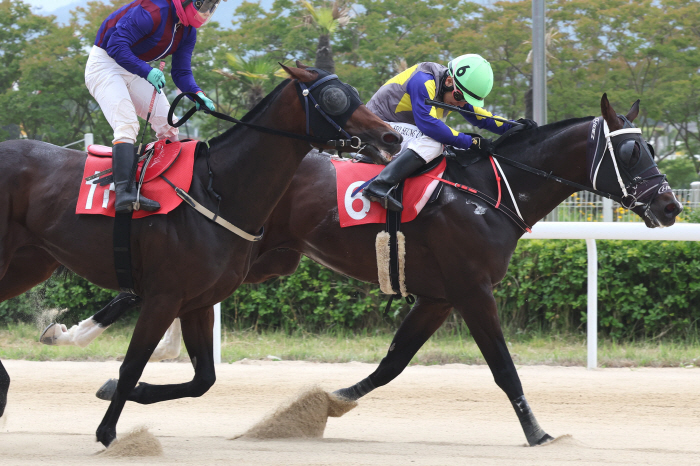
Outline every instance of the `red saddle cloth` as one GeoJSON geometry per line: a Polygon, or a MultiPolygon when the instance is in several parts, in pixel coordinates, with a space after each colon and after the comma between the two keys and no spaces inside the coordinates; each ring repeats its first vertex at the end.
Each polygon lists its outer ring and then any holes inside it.
{"type": "MultiPolygon", "coordinates": [[[[174,185],[188,192],[191,185],[193,170],[195,151],[198,141],[178,142],[167,144],[163,141],[158,141],[153,146],[155,152],[147,168],[141,192],[142,196],[160,203],[161,207],[158,211],[148,212],[140,210],[134,212],[133,218],[140,218],[156,214],[166,214],[175,209],[182,201],[175,191],[160,175],[164,174],[174,185]]],[[[100,179],[85,181],[85,178],[112,167],[111,148],[103,146],[89,146],[76,210],[76,214],[97,214],[115,217],[114,203],[115,199],[113,183],[103,186],[99,186],[100,179]]],[[[138,181],[144,161],[140,162],[136,176],[138,181]]]]}
{"type": "MultiPolygon", "coordinates": [[[[362,192],[352,195],[354,191],[368,180],[379,174],[383,167],[378,165],[362,163],[357,163],[347,160],[331,160],[336,171],[337,187],[337,199],[340,222],[341,227],[346,227],[365,224],[386,222],[386,210],[378,202],[371,202],[362,196],[362,192]]],[[[404,207],[402,214],[402,223],[412,221],[426,204],[439,182],[429,177],[426,174],[407,179],[404,184],[403,197],[402,203],[404,207]]],[[[441,177],[445,170],[446,162],[444,158],[437,166],[428,173],[434,176],[441,177]]]]}

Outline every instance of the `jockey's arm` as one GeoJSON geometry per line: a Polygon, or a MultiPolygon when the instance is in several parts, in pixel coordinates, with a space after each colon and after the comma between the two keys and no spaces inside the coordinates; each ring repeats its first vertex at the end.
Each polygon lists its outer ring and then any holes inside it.
{"type": "Polygon", "coordinates": [[[202,90],[196,83],[191,68],[191,61],[192,55],[196,41],[196,28],[192,28],[190,33],[180,44],[178,48],[172,56],[172,61],[171,76],[175,85],[183,92],[190,92],[195,93],[202,90]]]}
{"type": "Polygon", "coordinates": [[[484,129],[499,135],[503,134],[513,126],[510,124],[495,120],[490,118],[485,118],[488,116],[495,116],[499,118],[506,119],[506,118],[495,115],[484,109],[479,107],[475,107],[468,103],[463,108],[466,110],[485,116],[479,116],[463,113],[461,114],[467,122],[479,128],[484,129]]]}
{"type": "Polygon", "coordinates": [[[418,72],[409,81],[407,87],[408,94],[410,98],[415,123],[419,130],[427,136],[443,144],[452,146],[464,149],[468,149],[472,145],[472,140],[471,136],[455,131],[444,123],[438,116],[439,111],[441,117],[443,110],[425,104],[425,98],[434,99],[436,95],[435,83],[433,77],[426,73],[418,72]]]}
{"type": "Polygon", "coordinates": [[[110,38],[109,43],[106,49],[107,54],[117,62],[121,67],[134,74],[146,79],[152,68],[149,64],[139,58],[132,52],[131,47],[143,37],[151,32],[154,24],[151,15],[143,7],[138,6],[130,10],[117,22],[116,29],[110,38]]]}

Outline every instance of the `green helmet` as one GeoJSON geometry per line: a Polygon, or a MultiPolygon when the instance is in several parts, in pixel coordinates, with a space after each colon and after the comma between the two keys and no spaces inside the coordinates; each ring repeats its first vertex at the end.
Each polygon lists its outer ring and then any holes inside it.
{"type": "Polygon", "coordinates": [[[484,98],[491,92],[493,85],[493,73],[490,63],[478,54],[465,54],[454,59],[448,63],[448,74],[453,78],[456,89],[462,92],[467,102],[476,107],[483,107],[484,103],[484,98]]]}

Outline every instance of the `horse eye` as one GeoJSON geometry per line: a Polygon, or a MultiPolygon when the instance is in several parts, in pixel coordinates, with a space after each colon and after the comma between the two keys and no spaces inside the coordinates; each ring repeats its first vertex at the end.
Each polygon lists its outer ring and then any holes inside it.
{"type": "Polygon", "coordinates": [[[631,166],[632,166],[636,165],[640,158],[641,153],[639,145],[636,142],[634,148],[629,164],[631,166]]]}

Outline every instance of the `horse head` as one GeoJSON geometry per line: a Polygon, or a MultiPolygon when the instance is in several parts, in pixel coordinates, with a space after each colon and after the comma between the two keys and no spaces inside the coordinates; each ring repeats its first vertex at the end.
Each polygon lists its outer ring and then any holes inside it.
{"type": "Polygon", "coordinates": [[[676,198],[664,175],[659,170],[654,160],[653,147],[644,140],[640,129],[636,128],[632,123],[639,113],[639,99],[634,103],[625,117],[617,114],[604,93],[601,99],[602,125],[598,125],[599,119],[593,120],[590,138],[595,138],[600,142],[598,151],[589,151],[589,171],[594,188],[607,192],[622,199],[621,204],[641,217],[649,228],[673,226],[676,217],[682,210],[682,206],[676,198]]]}
{"type": "Polygon", "coordinates": [[[398,152],[401,146],[402,136],[366,108],[362,102],[358,92],[354,87],[339,80],[337,76],[320,69],[306,66],[297,61],[297,68],[280,65],[298,84],[297,91],[306,115],[306,133],[320,138],[337,139],[339,134],[347,136],[353,141],[346,151],[362,153],[370,157],[376,164],[387,164],[392,155],[398,152]]]}

